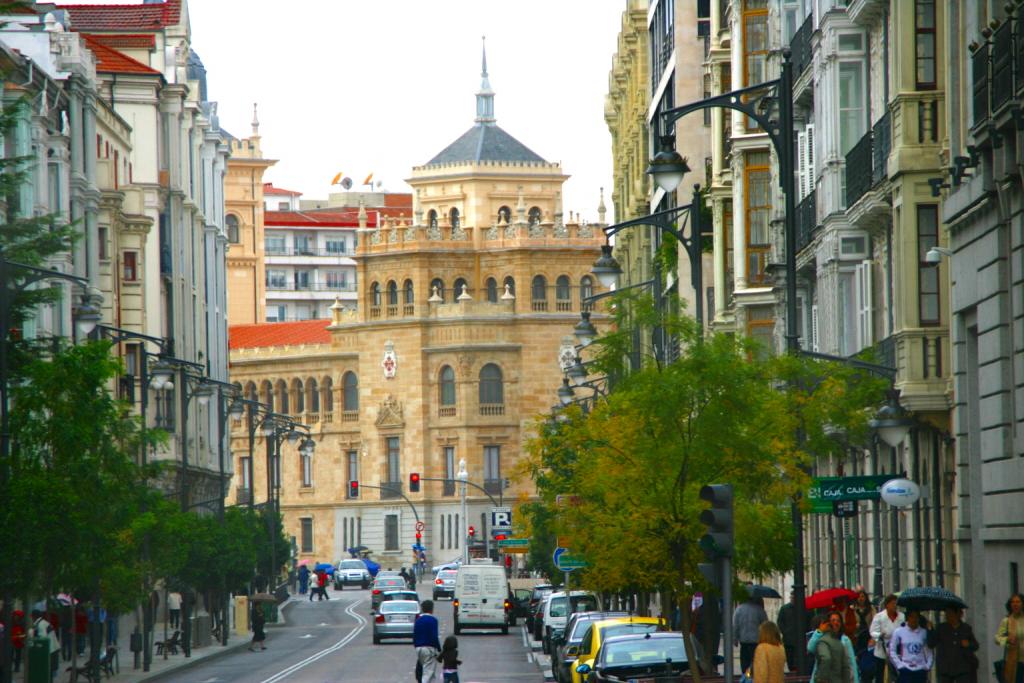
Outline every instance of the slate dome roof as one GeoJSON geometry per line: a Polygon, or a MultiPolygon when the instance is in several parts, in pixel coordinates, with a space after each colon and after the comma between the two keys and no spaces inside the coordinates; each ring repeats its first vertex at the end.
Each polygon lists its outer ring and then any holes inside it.
{"type": "Polygon", "coordinates": [[[477,123],[429,161],[427,165],[457,162],[501,161],[512,162],[545,162],[545,160],[498,126],[494,124],[477,123]]]}

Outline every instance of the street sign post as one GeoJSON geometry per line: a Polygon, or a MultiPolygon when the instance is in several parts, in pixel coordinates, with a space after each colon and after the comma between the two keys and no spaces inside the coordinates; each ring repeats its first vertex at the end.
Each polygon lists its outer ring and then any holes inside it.
{"type": "Polygon", "coordinates": [[[858,501],[854,500],[833,501],[833,515],[838,518],[843,518],[856,517],[858,513],[858,501]]]}
{"type": "Polygon", "coordinates": [[[421,521],[417,521],[415,527],[416,531],[418,532],[422,532],[425,528],[425,524],[421,521]]]}
{"type": "Polygon", "coordinates": [[[493,507],[491,511],[491,525],[492,529],[510,531],[512,526],[512,512],[510,507],[493,507]]]}
{"type": "Polygon", "coordinates": [[[510,538],[497,541],[498,546],[502,548],[515,547],[525,547],[529,545],[529,539],[524,539],[510,538]]]}

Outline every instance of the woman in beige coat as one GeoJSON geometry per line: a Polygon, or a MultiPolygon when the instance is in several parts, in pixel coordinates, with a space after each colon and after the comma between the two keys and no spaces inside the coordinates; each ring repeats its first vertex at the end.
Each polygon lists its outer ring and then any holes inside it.
{"type": "Polygon", "coordinates": [[[995,639],[997,643],[1004,648],[1004,654],[1003,683],[1024,683],[1024,596],[1017,593],[1012,595],[1006,604],[1007,615],[1000,624],[995,639]]]}
{"type": "Polygon", "coordinates": [[[754,683],[783,683],[786,658],[780,630],[774,622],[766,621],[759,626],[758,633],[759,641],[754,653],[752,668],[752,678],[754,683]]]}

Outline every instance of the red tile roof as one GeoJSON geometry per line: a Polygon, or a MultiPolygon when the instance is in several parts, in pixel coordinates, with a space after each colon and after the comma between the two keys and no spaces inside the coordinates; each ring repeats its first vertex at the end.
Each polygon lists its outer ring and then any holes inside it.
{"type": "Polygon", "coordinates": [[[408,208],[411,212],[412,206],[412,193],[387,193],[385,196],[385,207],[392,208],[408,208]]]}
{"type": "Polygon", "coordinates": [[[329,343],[331,336],[326,327],[331,324],[331,320],[318,319],[305,321],[261,323],[229,326],[229,349],[249,348],[329,343]]]}
{"type": "Polygon", "coordinates": [[[61,5],[57,7],[68,11],[71,17],[73,30],[82,31],[126,32],[147,31],[155,31],[179,23],[181,12],[181,0],[166,0],[160,4],[110,5],[61,5]]]}
{"type": "MultiPolygon", "coordinates": [[[[359,210],[352,208],[342,209],[333,208],[326,209],[303,211],[265,211],[264,223],[266,227],[278,226],[283,227],[293,226],[298,227],[316,227],[320,228],[343,227],[354,228],[359,226],[358,216],[359,210]]],[[[404,219],[411,222],[412,217],[408,212],[397,209],[380,208],[367,208],[367,227],[376,227],[378,214],[388,217],[400,218],[404,215],[404,219]]]]}
{"type": "Polygon", "coordinates": [[[274,187],[272,183],[264,183],[263,189],[264,194],[281,195],[300,196],[303,194],[299,191],[295,191],[274,187]]]}
{"type": "Polygon", "coordinates": [[[88,35],[82,34],[88,47],[96,57],[97,63],[97,71],[105,73],[129,73],[161,76],[160,72],[114,49],[107,46],[88,35]]]}
{"type": "Polygon", "coordinates": [[[108,47],[117,49],[132,48],[155,49],[155,36],[151,34],[89,34],[88,37],[108,47]]]}

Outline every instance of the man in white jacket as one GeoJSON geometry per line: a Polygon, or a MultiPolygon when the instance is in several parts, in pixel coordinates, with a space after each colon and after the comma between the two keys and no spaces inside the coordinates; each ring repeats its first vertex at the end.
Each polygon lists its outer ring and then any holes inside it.
{"type": "Polygon", "coordinates": [[[897,609],[897,597],[893,594],[888,594],[883,603],[883,608],[874,617],[869,627],[869,646],[874,646],[875,668],[871,683],[884,683],[886,669],[888,665],[888,657],[887,648],[896,629],[903,623],[904,617],[897,609]]]}
{"type": "Polygon", "coordinates": [[[928,631],[921,623],[920,612],[915,609],[908,609],[905,624],[896,629],[889,646],[889,656],[898,673],[897,683],[927,683],[928,675],[933,663],[933,652],[927,644],[928,631]]]}

